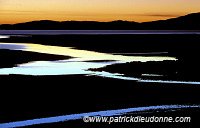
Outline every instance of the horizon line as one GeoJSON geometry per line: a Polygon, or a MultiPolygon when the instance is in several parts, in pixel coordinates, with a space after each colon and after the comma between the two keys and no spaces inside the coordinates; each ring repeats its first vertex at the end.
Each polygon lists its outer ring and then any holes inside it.
{"type": "Polygon", "coordinates": [[[174,19],[185,16],[193,14],[197,14],[200,13],[200,12],[196,12],[194,13],[187,13],[189,14],[179,16],[174,18],[170,18],[163,20],[158,20],[148,21],[140,22],[125,20],[119,20],[121,19],[110,21],[102,21],[88,20],[62,20],[60,21],[47,19],[36,20],[28,21],[13,23],[8,24],[10,23],[4,23],[0,24],[1,25],[13,25],[23,23],[35,22],[40,21],[46,21],[61,22],[97,22],[106,23],[119,21],[124,22],[130,22],[141,23],[145,23],[159,21],[165,21],[170,19],[174,19]]]}

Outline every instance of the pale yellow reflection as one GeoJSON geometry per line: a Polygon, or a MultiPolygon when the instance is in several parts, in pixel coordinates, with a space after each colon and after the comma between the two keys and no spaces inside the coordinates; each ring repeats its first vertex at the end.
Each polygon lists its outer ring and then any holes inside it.
{"type": "MultiPolygon", "coordinates": [[[[101,60],[114,60],[126,62],[139,61],[143,62],[152,61],[156,61],[173,60],[177,60],[177,59],[173,57],[155,56],[150,57],[142,56],[130,56],[114,55],[105,53],[101,53],[92,51],[82,50],[75,49],[71,47],[65,47],[53,46],[36,44],[20,43],[13,43],[15,44],[24,45],[28,48],[27,49],[23,49],[23,51],[28,51],[35,52],[52,54],[69,56],[74,57],[76,58],[72,59],[70,59],[76,61],[101,60]]],[[[9,44],[11,44],[10,42],[9,44]]]]}

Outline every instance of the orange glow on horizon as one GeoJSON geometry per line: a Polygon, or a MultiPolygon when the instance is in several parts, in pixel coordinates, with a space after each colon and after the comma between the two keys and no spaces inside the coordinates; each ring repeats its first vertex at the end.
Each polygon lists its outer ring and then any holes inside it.
{"type": "Polygon", "coordinates": [[[200,1],[194,0],[123,0],[125,1],[119,0],[47,0],[31,0],[0,0],[0,24],[10,24],[40,20],[68,21],[72,20],[79,21],[99,21],[104,22],[106,21],[123,20],[141,22],[153,21],[158,20],[163,20],[173,18],[191,13],[200,12],[200,1]]]}

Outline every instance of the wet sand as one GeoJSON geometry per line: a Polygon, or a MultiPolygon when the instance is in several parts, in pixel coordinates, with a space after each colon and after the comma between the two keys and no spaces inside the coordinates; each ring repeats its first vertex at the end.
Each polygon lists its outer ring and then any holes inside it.
{"type": "Polygon", "coordinates": [[[52,36],[44,35],[34,35],[30,37],[12,37],[9,39],[1,39],[0,41],[2,42],[19,43],[32,43],[48,45],[74,47],[78,49],[82,49],[100,52],[107,53],[142,53],[163,52],[168,52],[167,56],[173,56],[178,57],[182,59],[188,59],[188,57],[193,57],[194,55],[194,59],[198,53],[198,43],[200,40],[200,35],[196,34],[192,35],[172,35],[174,34],[166,35],[146,35],[142,34],[144,35],[50,35],[52,36]]]}
{"type": "MultiPolygon", "coordinates": [[[[1,114],[2,119],[1,123],[48,117],[98,111],[107,110],[111,110],[127,108],[160,105],[187,104],[191,105],[195,104],[199,105],[199,85],[159,83],[145,83],[133,81],[107,78],[104,78],[95,76],[75,75],[43,76],[15,75],[0,75],[0,81],[3,83],[1,87],[3,91],[0,95],[3,97],[2,101],[1,114]]],[[[179,59],[179,63],[169,62],[147,64],[135,63],[129,63],[122,65],[116,65],[102,69],[112,72],[121,72],[131,76],[140,74],[161,74],[162,71],[167,72],[171,77],[175,77],[176,71],[183,72],[180,76],[185,75],[182,79],[188,78],[189,79],[196,75],[189,76],[193,73],[195,74],[199,72],[198,68],[199,63],[196,59],[198,56],[197,43],[200,39],[198,35],[191,35],[177,36],[171,35],[159,36],[155,35],[151,36],[145,35],[138,36],[122,35],[117,37],[115,36],[81,36],[36,36],[19,38],[21,37],[14,37],[10,39],[1,39],[0,42],[25,42],[64,46],[75,47],[78,49],[84,49],[109,53],[129,52],[133,53],[162,52],[168,52],[167,55],[176,57],[179,59]],[[190,45],[179,42],[190,41],[190,45]],[[132,74],[134,70],[136,73],[132,74]],[[178,47],[175,43],[179,44],[178,47]]],[[[104,124],[84,123],[80,120],[49,124],[30,126],[28,127],[65,127],[69,126],[74,127],[129,127],[137,126],[152,127],[165,125],[166,127],[175,126],[179,127],[182,126],[188,126],[198,122],[199,108],[194,109],[188,109],[166,113],[164,112],[150,114],[145,114],[144,116],[156,115],[163,116],[167,115],[172,116],[192,116],[193,122],[191,123],[175,124],[168,124],[164,123],[158,124],[130,124],[124,123],[119,125],[118,123],[111,125],[104,124]]],[[[62,56],[43,55],[40,53],[27,53],[21,57],[24,62],[36,60],[47,60],[66,59],[62,56]],[[25,59],[26,56],[34,56],[30,58],[25,59]]],[[[24,53],[24,51],[1,50],[3,56],[6,54],[8,58],[15,58],[24,53]]],[[[22,63],[17,59],[13,62],[7,62],[1,67],[5,67],[8,65],[13,66],[13,64],[22,63]]],[[[190,80],[198,80],[198,76],[195,78],[190,80]]]]}
{"type": "Polygon", "coordinates": [[[96,71],[106,71],[112,73],[117,73],[124,74],[128,77],[133,77],[145,79],[161,80],[165,80],[184,81],[199,81],[199,78],[197,74],[199,73],[198,66],[197,64],[192,64],[190,65],[192,66],[188,67],[189,63],[188,65],[184,65],[179,61],[172,61],[167,60],[163,61],[157,62],[152,61],[146,62],[145,63],[141,62],[130,62],[122,64],[119,64],[109,65],[105,67],[95,69],[91,69],[89,70],[96,71]]]}
{"type": "Polygon", "coordinates": [[[0,57],[1,59],[0,68],[5,68],[14,67],[18,65],[16,64],[21,64],[30,62],[35,61],[49,61],[62,60],[71,58],[73,57],[58,55],[48,54],[32,52],[16,50],[0,49],[0,57]]]}
{"type": "Polygon", "coordinates": [[[64,122],[61,122],[49,124],[44,124],[28,126],[26,127],[30,128],[53,128],[57,127],[62,128],[66,128],[66,126],[71,127],[76,127],[91,128],[95,127],[102,128],[121,128],[121,126],[129,128],[136,127],[140,127],[149,128],[153,127],[157,128],[164,127],[168,128],[179,127],[186,128],[191,127],[195,127],[199,124],[193,122],[197,122],[198,121],[197,117],[196,119],[194,118],[196,114],[195,115],[194,111],[199,112],[199,110],[197,109],[187,109],[186,111],[170,112],[159,114],[161,113],[151,114],[139,114],[133,115],[135,114],[129,115],[123,115],[128,117],[131,116],[140,116],[149,117],[156,116],[161,117],[163,116],[176,118],[174,117],[179,116],[184,116],[186,115],[192,117],[193,120],[192,121],[193,123],[111,123],[112,124],[106,123],[86,123],[82,121],[84,120],[72,120],[64,122]]]}
{"type": "MultiPolygon", "coordinates": [[[[0,100],[3,104],[1,108],[2,112],[1,113],[2,118],[1,122],[5,123],[13,121],[20,121],[24,120],[41,118],[65,115],[82,113],[100,111],[107,110],[111,110],[135,107],[141,107],[159,105],[187,104],[191,105],[196,104],[200,104],[198,99],[199,93],[199,85],[184,85],[180,84],[178,85],[159,83],[140,83],[132,81],[121,80],[106,78],[87,76],[78,75],[64,76],[35,76],[13,75],[9,76],[1,76],[0,81],[6,85],[1,86],[1,90],[5,90],[1,93],[1,97],[7,97],[0,100]]],[[[158,115],[163,116],[166,114],[170,116],[178,116],[179,114],[184,116],[188,116],[192,115],[193,120],[198,120],[199,110],[198,108],[196,109],[184,109],[177,112],[166,113],[164,112],[157,113],[153,113],[154,116],[158,115]]],[[[53,124],[46,124],[47,127],[56,126],[63,126],[70,124],[72,127],[78,125],[75,123],[79,120],[53,124]]],[[[82,123],[84,127],[89,126],[88,125],[82,123]]],[[[149,114],[145,114],[142,116],[149,116],[149,114]]],[[[94,126],[98,126],[98,124],[94,124],[94,126]]],[[[37,127],[44,126],[42,125],[37,127]]]]}

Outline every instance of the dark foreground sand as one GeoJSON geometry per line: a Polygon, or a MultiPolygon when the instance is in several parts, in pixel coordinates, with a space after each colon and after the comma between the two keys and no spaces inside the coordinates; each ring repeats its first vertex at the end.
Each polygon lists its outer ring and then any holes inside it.
{"type": "MultiPolygon", "coordinates": [[[[2,75],[0,77],[1,85],[0,90],[3,90],[0,94],[1,100],[1,123],[39,118],[89,112],[127,108],[147,106],[180,104],[195,104],[199,105],[199,85],[176,84],[158,83],[142,83],[133,81],[105,78],[92,76],[76,75],[50,76],[36,76],[14,75],[2,75]]],[[[132,52],[132,53],[153,52],[168,52],[167,55],[176,57],[179,59],[178,63],[173,62],[159,63],[148,63],[149,65],[137,63],[133,63],[121,65],[115,65],[101,70],[124,73],[128,76],[135,75],[130,73],[136,69],[136,76],[141,73],[160,72],[165,71],[172,76],[178,71],[178,72],[186,75],[182,78],[195,78],[191,80],[199,80],[196,73],[199,73],[198,50],[197,44],[200,40],[199,35],[167,35],[163,36],[153,35],[142,35],[138,36],[132,35],[108,36],[103,35],[89,36],[37,36],[21,38],[19,37],[14,37],[10,39],[1,39],[0,42],[25,42],[75,47],[79,49],[85,49],[109,53],[132,52]]],[[[161,123],[145,124],[141,123],[133,124],[126,123],[104,124],[95,123],[87,124],[80,120],[59,123],[31,126],[29,127],[53,128],[57,127],[61,128],[70,127],[143,127],[188,127],[199,122],[199,118],[200,110],[192,108],[194,109],[187,109],[171,112],[165,112],[149,114],[145,114],[144,116],[166,116],[192,116],[192,122],[179,124],[169,123],[161,123]]],[[[5,62],[5,57],[1,67],[10,67],[15,64],[27,62],[35,60],[46,60],[67,59],[62,56],[45,55],[33,53],[27,53],[24,55],[21,51],[1,50],[1,55],[6,55],[13,62],[5,62]],[[16,56],[20,56],[22,60],[15,59],[16,56]]]]}
{"type": "MultiPolygon", "coordinates": [[[[181,104],[199,104],[199,85],[164,84],[150,83],[139,83],[132,81],[128,81],[105,78],[95,77],[86,77],[81,75],[61,76],[33,76],[13,75],[8,76],[1,76],[0,79],[2,83],[1,90],[4,90],[1,94],[2,99],[1,114],[2,119],[1,122],[19,121],[23,120],[56,116],[73,114],[80,113],[100,111],[105,110],[112,110],[126,108],[146,106],[162,105],[181,104]]],[[[167,115],[170,116],[192,116],[193,123],[198,122],[199,109],[186,109],[175,112],[167,113],[163,112],[150,114],[156,116],[157,114],[161,116],[167,115]]],[[[46,125],[46,127],[53,127],[68,126],[68,124],[73,127],[78,126],[82,127],[82,125],[86,127],[94,124],[89,124],[86,124],[81,121],[81,124],[77,123],[77,121],[69,121],[69,122],[50,124],[46,125]]],[[[145,114],[142,116],[149,116],[149,114],[145,114]]],[[[95,127],[100,125],[94,123],[95,127]]],[[[161,126],[166,124],[160,124],[161,126]]],[[[124,124],[119,126],[124,126],[124,124]]],[[[43,125],[38,127],[43,127],[43,125]]]]}
{"type": "Polygon", "coordinates": [[[68,59],[73,57],[58,55],[48,54],[32,52],[16,50],[0,49],[0,57],[1,59],[0,68],[7,68],[16,66],[18,64],[27,63],[33,61],[51,61],[67,59],[68,59]]]}

